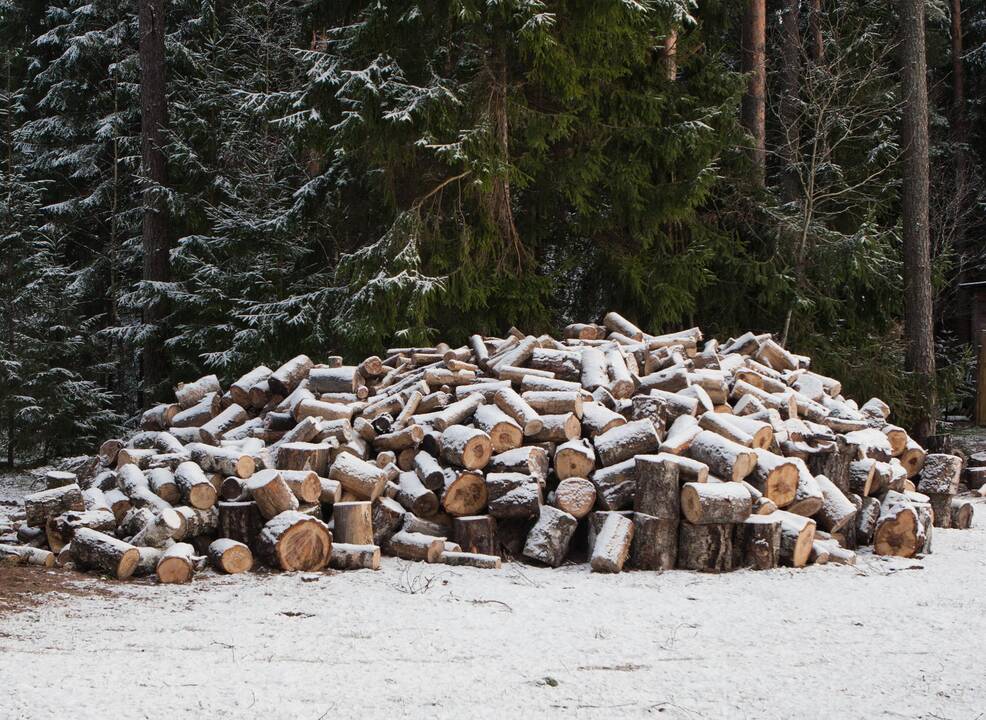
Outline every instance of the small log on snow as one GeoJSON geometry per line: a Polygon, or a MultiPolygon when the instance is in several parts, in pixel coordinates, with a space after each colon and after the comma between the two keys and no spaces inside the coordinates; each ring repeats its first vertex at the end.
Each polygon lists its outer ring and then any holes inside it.
{"type": "MultiPolygon", "coordinates": [[[[752,512],[752,497],[742,483],[726,482],[722,483],[685,483],[680,490],[682,517],[694,525],[715,524],[733,524],[740,523],[747,519],[752,512]]],[[[641,480],[638,471],[638,494],[641,480]]]]}
{"type": "Polygon", "coordinates": [[[120,580],[129,578],[135,570],[140,557],[137,548],[130,544],[121,541],[109,535],[87,528],[80,528],[74,535],[71,543],[74,562],[80,569],[94,569],[120,580]]]}
{"type": "Polygon", "coordinates": [[[329,471],[329,478],[338,481],[344,489],[362,499],[375,500],[381,495],[388,479],[387,472],[373,464],[347,453],[339,453],[334,461],[329,471]]]}
{"type": "Polygon", "coordinates": [[[370,502],[364,501],[337,503],[333,509],[333,540],[352,545],[373,545],[372,507],[370,502]]]}
{"type": "Polygon", "coordinates": [[[199,466],[195,462],[188,461],[180,464],[176,469],[174,475],[175,482],[179,489],[183,500],[188,505],[197,509],[206,509],[215,505],[218,498],[218,493],[215,487],[199,466]]]}
{"type": "Polygon", "coordinates": [[[0,544],[0,564],[26,564],[49,568],[56,564],[56,557],[54,552],[28,546],[0,544]]]}
{"type": "Polygon", "coordinates": [[[772,515],[752,515],[736,526],[735,549],[739,554],[739,565],[759,570],[773,569],[778,566],[780,558],[782,523],[780,518],[772,515]]]}
{"type": "Polygon", "coordinates": [[[636,455],[657,452],[660,444],[660,439],[653,423],[649,420],[638,420],[615,427],[595,437],[594,444],[598,456],[603,466],[611,466],[635,457],[636,455]]]}
{"type": "Polygon", "coordinates": [[[781,522],[781,535],[780,558],[782,564],[796,568],[804,567],[808,562],[814,539],[816,524],[812,519],[783,510],[779,510],[771,515],[762,517],[778,517],[781,522]]]}
{"type": "Polygon", "coordinates": [[[693,440],[688,450],[688,454],[694,459],[704,463],[710,468],[711,473],[724,479],[736,481],[744,479],[755,469],[758,463],[758,456],[756,452],[712,432],[702,430],[693,440]]]}
{"type": "Polygon", "coordinates": [[[256,554],[268,566],[286,571],[314,571],[324,569],[328,564],[331,555],[332,535],[325,524],[319,519],[291,510],[284,512],[269,520],[260,533],[257,541],[256,554]]]}
{"type": "Polygon", "coordinates": [[[187,543],[177,543],[164,550],[158,561],[156,571],[159,581],[164,584],[178,584],[190,582],[199,564],[194,547],[187,543]]]}
{"type": "Polygon", "coordinates": [[[85,508],[81,489],[76,483],[27,495],[24,500],[25,522],[30,527],[43,528],[49,519],[68,511],[83,512],[85,508]]]}
{"type": "Polygon", "coordinates": [[[227,538],[221,538],[212,542],[209,546],[207,555],[211,566],[218,571],[228,574],[236,574],[248,571],[253,567],[253,554],[246,544],[227,538]]]}
{"type": "Polygon", "coordinates": [[[880,516],[876,525],[873,541],[874,553],[881,555],[891,555],[903,557],[912,557],[923,550],[926,529],[922,525],[921,518],[914,504],[904,494],[893,491],[888,491],[881,504],[880,516]]]}
{"type": "MultiPolygon", "coordinates": [[[[279,470],[263,470],[256,473],[248,480],[247,489],[255,502],[258,510],[265,519],[269,520],[286,511],[293,511],[298,509],[299,504],[298,500],[282,477],[279,470]]],[[[341,455],[340,457],[351,457],[341,455]]]]}
{"type": "Polygon", "coordinates": [[[949,503],[950,523],[950,527],[956,529],[967,529],[971,527],[974,513],[974,507],[972,502],[965,499],[955,498],[951,498],[949,503]]]}
{"type": "Polygon", "coordinates": [[[441,445],[442,458],[448,463],[473,470],[481,469],[487,465],[492,454],[492,444],[489,436],[483,431],[460,425],[453,425],[448,427],[443,431],[441,445]]]}
{"type": "Polygon", "coordinates": [[[496,540],[496,530],[494,518],[488,515],[454,517],[452,536],[455,542],[461,546],[463,552],[484,555],[498,555],[498,544],[496,540]]]}
{"type": "Polygon", "coordinates": [[[592,446],[587,440],[579,438],[570,440],[561,444],[556,448],[554,456],[554,465],[555,473],[560,481],[569,478],[588,478],[595,468],[595,453],[592,446]]]}
{"type": "Polygon", "coordinates": [[[732,544],[733,524],[712,524],[696,525],[683,520],[679,526],[677,566],[683,569],[705,572],[724,572],[733,570],[733,549],[732,544]]]}
{"type": "Polygon", "coordinates": [[[501,560],[499,556],[495,555],[474,553],[458,551],[443,551],[440,556],[440,562],[452,566],[463,566],[472,567],[480,569],[501,569],[501,560]]]}
{"type": "Polygon", "coordinates": [[[570,514],[577,519],[587,516],[595,504],[596,496],[595,486],[588,480],[583,477],[570,477],[560,481],[554,492],[553,505],[558,508],[570,514]]]}
{"type": "Polygon", "coordinates": [[[379,546],[371,544],[353,544],[338,542],[333,542],[331,552],[329,567],[338,570],[355,570],[362,569],[379,570],[381,550],[379,546]]]}
{"type": "Polygon", "coordinates": [[[591,570],[595,572],[621,572],[628,557],[634,533],[634,524],[632,520],[625,517],[618,513],[610,513],[606,519],[595,538],[590,559],[591,570]]]}
{"type": "Polygon", "coordinates": [[[538,520],[529,532],[523,548],[523,554],[527,557],[553,567],[557,567],[563,563],[567,554],[569,545],[577,527],[578,522],[572,515],[551,506],[541,506],[538,520]]]}
{"type": "Polygon", "coordinates": [[[387,546],[388,551],[401,559],[418,561],[423,560],[429,563],[438,563],[444,550],[445,538],[432,536],[414,532],[401,531],[396,533],[391,537],[387,546]]]}

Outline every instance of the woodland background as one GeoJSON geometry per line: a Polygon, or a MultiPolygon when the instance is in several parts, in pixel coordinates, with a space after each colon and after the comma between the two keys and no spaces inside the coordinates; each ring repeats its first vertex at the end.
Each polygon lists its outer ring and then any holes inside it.
{"type": "Polygon", "coordinates": [[[0,445],[8,462],[27,463],[90,446],[175,383],[213,371],[228,380],[259,363],[274,364],[299,352],[355,358],[395,345],[462,342],[470,332],[503,333],[511,324],[534,334],[617,310],[653,333],[698,324],[710,338],[754,330],[776,332],[796,352],[812,355],[819,371],[842,378],[847,395],[887,399],[901,424],[926,426],[941,411],[961,407],[972,349],[952,331],[963,308],[959,282],[983,279],[983,99],[986,95],[986,1],[870,2],[863,0],[402,0],[55,0],[0,0],[0,445]]]}

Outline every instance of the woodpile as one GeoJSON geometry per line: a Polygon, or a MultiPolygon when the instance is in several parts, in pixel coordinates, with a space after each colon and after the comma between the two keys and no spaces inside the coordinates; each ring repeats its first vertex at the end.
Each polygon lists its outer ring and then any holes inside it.
{"type": "Polygon", "coordinates": [[[378,569],[381,553],[415,561],[497,569],[503,559],[524,559],[555,567],[567,561],[586,561],[593,572],[684,569],[713,572],[855,562],[855,550],[870,544],[876,553],[907,557],[930,552],[933,527],[969,528],[973,505],[958,496],[961,478],[978,490],[986,480],[986,457],[966,469],[958,456],[928,453],[889,420],[890,408],[877,398],[860,404],[842,395],[840,382],[812,371],[809,359],[780,346],[769,334],[747,333],[724,343],[704,339],[699,328],[652,336],[614,312],[601,323],[566,326],[562,340],[512,330],[503,338],[472,335],[464,346],[399,347],[349,366],[337,355],[318,364],[303,354],[277,366],[254,368],[224,389],[214,374],[177,386],[174,401],[146,410],[133,436],[105,441],[96,457],[78,464],[75,472],[48,472],[45,490],[28,496],[17,532],[0,535],[0,560],[46,565],[69,562],[119,579],[154,574],[164,583],[189,581],[206,566],[224,573],[242,573],[260,564],[279,570],[378,569]]]}

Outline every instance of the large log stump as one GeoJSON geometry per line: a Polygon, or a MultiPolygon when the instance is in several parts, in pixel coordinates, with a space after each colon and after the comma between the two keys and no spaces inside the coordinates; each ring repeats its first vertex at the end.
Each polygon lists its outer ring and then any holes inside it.
{"type": "Polygon", "coordinates": [[[733,524],[710,524],[696,525],[683,520],[679,527],[677,566],[683,569],[707,572],[724,572],[733,570],[733,551],[732,546],[733,524]]]}
{"type": "Polygon", "coordinates": [[[289,510],[281,513],[267,522],[259,535],[257,543],[257,556],[268,566],[286,571],[310,571],[321,570],[327,566],[331,555],[332,536],[324,522],[313,517],[289,510]]]}

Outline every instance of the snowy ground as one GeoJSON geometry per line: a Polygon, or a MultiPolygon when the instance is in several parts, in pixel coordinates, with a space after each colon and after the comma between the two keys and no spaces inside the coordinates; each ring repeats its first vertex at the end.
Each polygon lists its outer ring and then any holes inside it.
{"type": "MultiPolygon", "coordinates": [[[[671,718],[928,718],[956,720],[986,717],[984,665],[986,570],[986,502],[978,501],[979,519],[972,531],[936,531],[934,554],[918,560],[883,560],[864,554],[856,568],[834,566],[715,576],[683,572],[594,575],[582,564],[551,570],[507,563],[499,572],[414,564],[385,557],[383,570],[325,574],[202,575],[190,585],[116,584],[49,570],[56,590],[27,597],[0,615],[0,718],[304,718],[605,718],[653,716],[671,718]]],[[[5,497],[10,494],[10,478],[0,480],[5,497]]]]}

